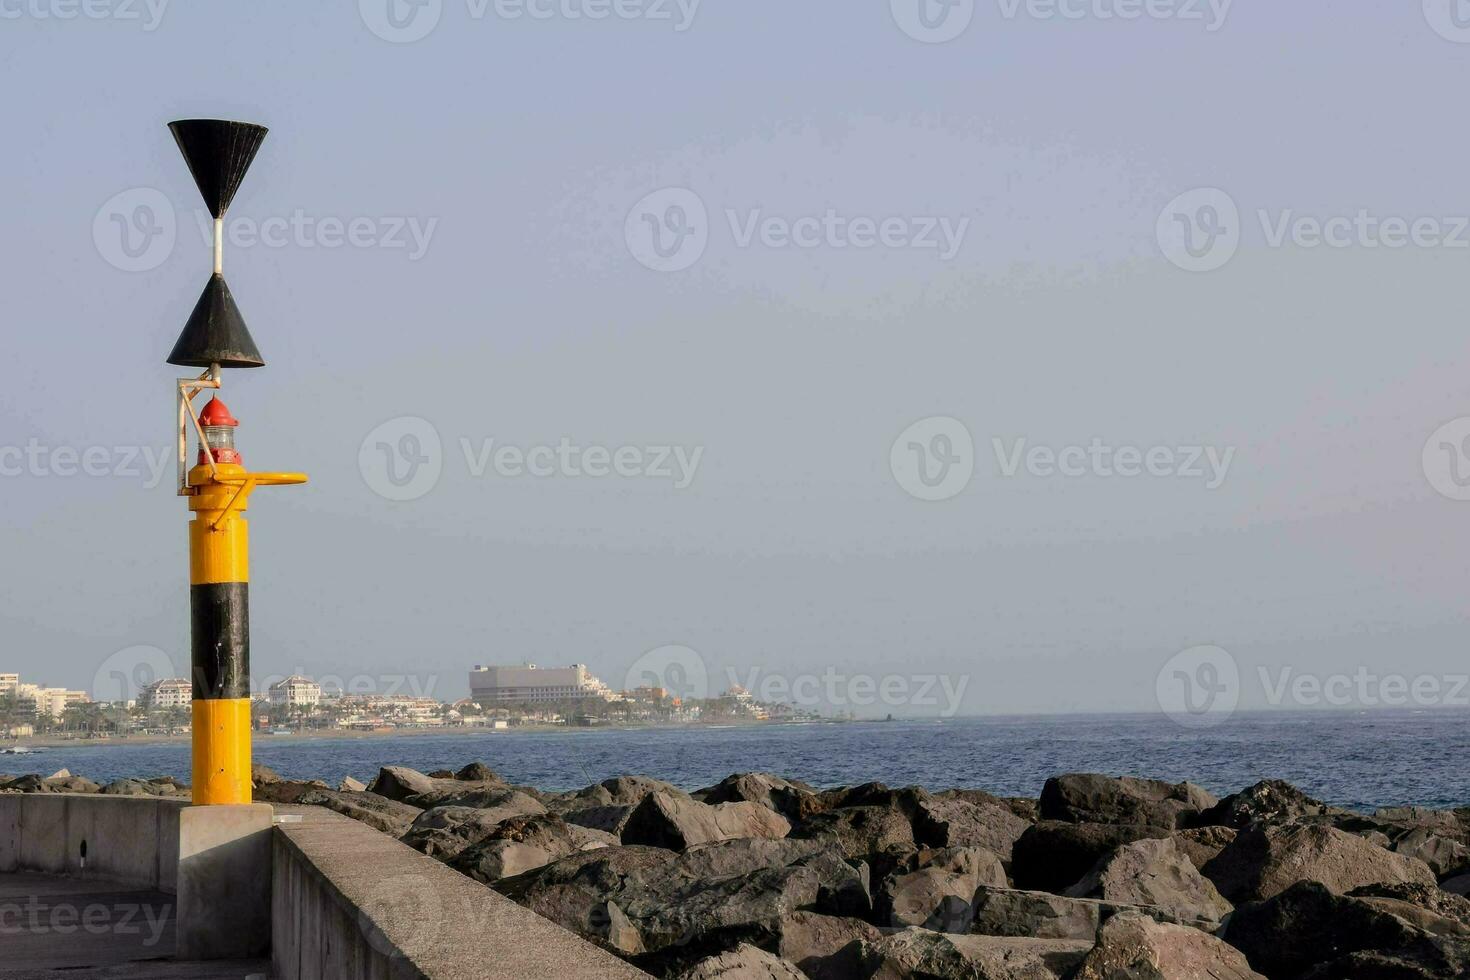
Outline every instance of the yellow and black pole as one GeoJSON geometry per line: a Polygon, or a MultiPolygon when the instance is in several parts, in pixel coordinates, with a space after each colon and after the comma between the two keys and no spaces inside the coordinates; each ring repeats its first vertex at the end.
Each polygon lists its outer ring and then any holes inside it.
{"type": "Polygon", "coordinates": [[[202,390],[221,388],[221,368],[261,367],[264,363],[222,276],[223,217],[267,131],[262,126],[219,120],[185,120],[169,125],[214,218],[214,271],[168,359],[171,364],[207,368],[200,377],[179,379],[177,391],[179,494],[188,497],[193,518],[189,527],[191,630],[193,804],[202,806],[251,803],[251,727],[249,613],[248,525],[244,516],[251,494],[257,486],[305,483],[304,473],[252,473],[245,468],[233,438],[239,422],[216,396],[198,413],[192,401],[202,390]],[[196,466],[185,471],[191,427],[199,448],[196,466]]]}

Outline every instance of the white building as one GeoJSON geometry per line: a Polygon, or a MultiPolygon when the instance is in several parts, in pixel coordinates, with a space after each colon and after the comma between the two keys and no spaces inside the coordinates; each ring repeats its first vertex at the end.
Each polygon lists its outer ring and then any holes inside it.
{"type": "Polygon", "coordinates": [[[611,699],[612,692],[582,664],[561,668],[541,668],[533,664],[515,666],[476,666],[469,675],[472,700],[482,704],[568,701],[594,698],[611,699]]]}
{"type": "Polygon", "coordinates": [[[145,688],[140,699],[144,707],[153,710],[160,710],[184,707],[190,707],[192,703],[192,683],[186,678],[168,678],[157,681],[145,688]]]}
{"type": "Polygon", "coordinates": [[[20,699],[33,703],[36,716],[57,719],[61,718],[67,708],[74,705],[90,702],[90,697],[86,692],[59,688],[51,688],[33,684],[17,683],[15,691],[20,699]]]}
{"type": "Polygon", "coordinates": [[[0,673],[0,697],[8,696],[16,691],[19,685],[19,675],[16,673],[0,673]]]}
{"type": "Polygon", "coordinates": [[[274,706],[310,708],[317,706],[321,700],[322,694],[320,686],[310,678],[294,675],[270,685],[268,691],[270,703],[274,706]]]}

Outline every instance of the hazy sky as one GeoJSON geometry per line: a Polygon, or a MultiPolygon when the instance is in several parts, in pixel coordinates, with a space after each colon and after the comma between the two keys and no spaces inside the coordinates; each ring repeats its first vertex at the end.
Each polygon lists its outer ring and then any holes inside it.
{"type": "Polygon", "coordinates": [[[1227,650],[1241,706],[1311,706],[1311,692],[1280,695],[1292,677],[1370,674],[1343,706],[1373,706],[1381,674],[1443,683],[1424,703],[1463,704],[1470,515],[1453,457],[1470,417],[1466,129],[1456,108],[1470,70],[1470,10],[1428,3],[1255,3],[963,0],[953,9],[917,0],[556,0],[296,2],[0,0],[6,355],[0,362],[0,672],[81,688],[162,652],[187,666],[186,504],[144,462],[169,451],[173,368],[162,363],[209,272],[200,200],[164,124],[195,115],[256,120],[272,129],[232,211],[225,273],[269,366],[224,379],[247,465],[310,472],[309,487],[259,490],[252,503],[253,662],[257,679],[298,670],[463,696],[472,663],[585,663],[614,687],[650,671],[798,688],[863,715],[1152,709],[1176,669],[1209,684],[1220,655],[1172,657],[1203,644],[1227,650]],[[865,697],[864,676],[891,694],[865,697]]]}

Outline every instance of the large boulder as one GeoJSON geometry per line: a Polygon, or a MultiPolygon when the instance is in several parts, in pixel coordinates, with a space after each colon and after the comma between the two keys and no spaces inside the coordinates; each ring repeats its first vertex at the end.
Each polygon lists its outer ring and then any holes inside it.
{"type": "Polygon", "coordinates": [[[391,836],[398,837],[407,832],[419,814],[416,808],[367,792],[342,792],[326,789],[314,789],[301,795],[297,801],[301,804],[322,806],[361,822],[391,836]]]}
{"type": "Polygon", "coordinates": [[[796,965],[811,980],[846,980],[857,973],[861,957],[860,945],[863,941],[874,942],[881,937],[880,931],[872,925],[858,918],[825,915],[808,911],[796,911],[783,916],[780,921],[777,951],[781,958],[796,965]]]}
{"type": "Polygon", "coordinates": [[[1453,968],[1456,960],[1470,964],[1466,942],[1442,939],[1367,899],[1338,895],[1316,882],[1302,881],[1264,901],[1239,906],[1225,927],[1225,940],[1245,953],[1254,968],[1272,977],[1300,977],[1318,966],[1332,966],[1322,975],[1356,980],[1373,976],[1415,976],[1413,970],[1425,967],[1446,971],[1427,974],[1439,977],[1464,976],[1453,968]],[[1400,964],[1401,972],[1370,974],[1363,968],[1369,962],[1400,964]]]}
{"type": "Polygon", "coordinates": [[[919,801],[911,821],[916,844],[932,847],[983,847],[999,856],[1005,862],[1011,862],[1013,845],[1032,824],[1007,807],[991,802],[972,802],[949,798],[935,798],[919,801]]]}
{"type": "Polygon", "coordinates": [[[191,795],[188,787],[179,784],[170,778],[143,780],[127,778],[114,781],[103,786],[100,792],[105,795],[168,797],[187,797],[191,795]]]}
{"type": "Polygon", "coordinates": [[[454,773],[453,778],[461,781],[476,782],[504,782],[497,774],[482,762],[475,761],[466,765],[454,773]]]}
{"type": "Polygon", "coordinates": [[[1092,943],[1064,940],[947,934],[914,928],[891,933],[877,940],[860,942],[860,966],[851,976],[860,980],[1032,980],[1060,980],[1071,976],[1092,947],[1092,943]]]}
{"type": "MultiPolygon", "coordinates": [[[[1431,835],[1470,847],[1470,809],[1453,810],[1437,810],[1420,807],[1393,807],[1379,809],[1370,817],[1364,819],[1396,841],[1414,831],[1426,831],[1431,835]]],[[[1339,824],[1343,830],[1352,828],[1339,824]]]]}
{"type": "MultiPolygon", "coordinates": [[[[729,949],[734,941],[746,941],[771,950],[777,946],[782,918],[792,912],[818,906],[823,888],[822,876],[811,863],[820,853],[799,858],[790,866],[751,868],[759,853],[734,841],[680,854],[656,847],[620,846],[573,854],[534,871],[497,882],[493,887],[546,918],[605,944],[609,920],[608,903],[615,904],[646,951],[636,961],[650,971],[664,975],[688,967],[695,959],[729,949]],[[743,873],[715,876],[709,871],[739,868],[743,873]],[[722,847],[737,853],[720,857],[708,851],[722,847]]],[[[770,857],[780,861],[796,851],[770,857]]]]}
{"type": "Polygon", "coordinates": [[[1120,825],[1055,821],[1041,821],[1028,829],[1016,842],[1013,848],[1011,871],[1016,888],[1055,892],[1059,893],[1075,884],[1101,860],[1119,846],[1141,839],[1169,837],[1173,831],[1167,828],[1141,825],[1120,825]]]}
{"type": "Polygon", "coordinates": [[[636,807],[650,794],[660,792],[677,797],[690,798],[688,794],[669,783],[646,776],[633,775],[614,777],[572,793],[558,795],[547,802],[549,810],[559,815],[590,808],[614,806],[636,807]]]}
{"type": "Polygon", "coordinates": [[[828,846],[812,855],[797,860],[794,864],[809,868],[818,876],[819,888],[815,910],[837,916],[871,916],[873,909],[873,898],[871,886],[871,870],[866,862],[848,860],[838,849],[828,846]]]}
{"type": "Polygon", "coordinates": [[[1047,779],[1039,801],[1041,819],[1072,822],[1154,826],[1176,829],[1185,827],[1200,812],[1217,804],[1218,800],[1203,789],[1191,783],[1170,784],[1162,781],[1094,774],[1070,774],[1047,779]]]}
{"type": "Polygon", "coordinates": [[[1085,940],[1095,940],[1101,925],[1117,914],[1128,912],[1140,913],[1160,922],[1215,931],[1219,923],[1190,917],[1185,919],[1162,907],[1124,904],[1089,898],[1075,898],[1044,892],[982,886],[975,894],[972,932],[987,935],[1085,940]]]}
{"type": "Polygon", "coordinates": [[[681,878],[672,892],[625,892],[616,900],[636,925],[649,951],[667,950],[682,957],[688,951],[698,951],[703,944],[722,948],[731,937],[739,936],[767,947],[776,944],[781,920],[787,913],[815,905],[820,885],[816,874],[808,867],[794,866],[785,868],[763,869],[744,875],[712,880],[681,878]]]}
{"type": "Polygon", "coordinates": [[[741,943],[732,950],[714,955],[701,960],[692,967],[678,975],[678,980],[808,980],[801,970],[780,958],[746,943],[741,943]]]}
{"type": "Polygon", "coordinates": [[[513,789],[491,773],[488,779],[469,781],[458,778],[451,773],[438,777],[432,777],[406,767],[392,766],[382,768],[369,788],[371,792],[427,810],[440,806],[466,806],[480,808],[494,806],[498,796],[513,789]]]}
{"type": "Polygon", "coordinates": [[[906,853],[917,849],[910,817],[888,805],[841,807],[815,815],[793,831],[797,837],[830,841],[852,860],[867,860],[886,853],[906,853]]]}
{"type": "Polygon", "coordinates": [[[1449,918],[1470,925],[1470,899],[1438,888],[1419,883],[1411,884],[1399,883],[1395,884],[1376,884],[1358,887],[1347,894],[1351,897],[1369,899],[1385,899],[1412,904],[1439,916],[1449,918]]]}
{"type": "Polygon", "coordinates": [[[279,779],[260,783],[254,787],[252,794],[253,801],[257,803],[290,804],[297,804],[302,802],[303,797],[313,793],[332,790],[328,784],[320,780],[304,781],[279,779]]]}
{"type": "Polygon", "coordinates": [[[1408,832],[1393,843],[1393,851],[1424,861],[1438,878],[1451,877],[1459,873],[1470,870],[1470,848],[1450,837],[1442,836],[1427,828],[1421,827],[1408,832]]]}
{"type": "Polygon", "coordinates": [[[1231,910],[1231,904],[1222,897],[1214,885],[1199,873],[1174,839],[1144,839],[1123,845],[1102,860],[1080,881],[1065,892],[1068,897],[1098,899],[1115,903],[1158,907],[1183,922],[1197,921],[1209,923],[1212,930],[1231,910]]]}
{"type": "Polygon", "coordinates": [[[1048,892],[1020,890],[998,887],[980,887],[974,895],[971,929],[978,934],[1001,936],[1094,941],[1107,907],[1100,901],[1059,896],[1048,892]]]}
{"type": "Polygon", "coordinates": [[[959,933],[969,932],[974,917],[973,902],[976,891],[983,885],[1005,888],[1007,882],[1006,873],[997,855],[982,848],[958,847],[916,852],[907,863],[907,867],[890,874],[882,883],[875,898],[875,911],[880,925],[896,928],[917,926],[936,931],[959,933]]]}
{"type": "Polygon", "coordinates": [[[785,838],[792,827],[784,817],[761,804],[748,802],[707,805],[686,796],[677,796],[659,791],[647,795],[629,817],[622,829],[622,842],[628,844],[655,846],[679,851],[697,844],[737,838],[785,838]]]}
{"type": "Polygon", "coordinates": [[[1226,797],[1200,814],[1195,821],[1197,826],[1218,825],[1241,830],[1258,823],[1273,824],[1285,824],[1302,818],[1330,815],[1334,810],[1320,801],[1313,799],[1287,782],[1272,779],[1259,782],[1238,793],[1226,797]]]}
{"type": "Polygon", "coordinates": [[[568,822],[615,835],[620,837],[623,830],[636,807],[632,805],[621,805],[615,804],[594,806],[571,810],[559,809],[555,806],[553,801],[552,812],[559,814],[568,822]]]}
{"type": "Polygon", "coordinates": [[[1096,947],[1085,957],[1073,980],[1267,980],[1253,970],[1242,952],[1201,931],[1183,926],[1161,923],[1141,913],[1125,912],[1112,917],[1102,926],[1096,947]]]}
{"type": "Polygon", "coordinates": [[[1319,882],[1340,895],[1363,885],[1382,883],[1413,883],[1436,884],[1435,876],[1421,860],[1390,852],[1354,834],[1317,824],[1300,824],[1278,827],[1258,826],[1241,832],[1231,844],[1205,866],[1204,872],[1225,898],[1236,904],[1267,899],[1304,880],[1319,882]]]}
{"type": "Polygon", "coordinates": [[[260,763],[251,763],[251,774],[252,786],[256,788],[269,783],[281,782],[282,778],[276,771],[260,763]]]}
{"type": "Polygon", "coordinates": [[[932,794],[920,787],[891,788],[880,782],[871,782],[855,786],[830,789],[818,793],[818,804],[822,810],[840,809],[858,807],[883,807],[897,810],[911,816],[920,802],[932,798],[932,794]]]}
{"type": "Polygon", "coordinates": [[[381,767],[378,775],[369,786],[369,791],[389,799],[401,802],[414,795],[433,792],[438,781],[411,768],[398,766],[381,767]]]}
{"type": "Polygon", "coordinates": [[[448,861],[466,847],[487,837],[503,822],[512,818],[538,815],[547,812],[540,802],[518,791],[504,790],[494,805],[486,807],[440,806],[419,812],[409,829],[400,835],[403,842],[427,855],[448,861]]]}
{"type": "Polygon", "coordinates": [[[849,862],[827,842],[817,840],[741,838],[693,846],[682,854],[675,865],[680,873],[708,879],[747,874],[762,869],[798,866],[809,868],[817,877],[819,887],[816,909],[836,915],[866,916],[871,914],[873,905],[868,867],[864,864],[849,862]]]}
{"type": "Polygon", "coordinates": [[[1202,869],[1208,862],[1217,856],[1234,840],[1238,833],[1235,829],[1222,826],[1207,826],[1176,832],[1171,837],[1198,870],[1202,869]]]}
{"type": "Polygon", "coordinates": [[[712,878],[743,874],[763,868],[784,867],[822,852],[829,847],[822,842],[789,838],[736,838],[690,846],[678,857],[677,866],[691,875],[712,878]]]}
{"type": "Polygon", "coordinates": [[[103,788],[97,783],[84,777],[74,776],[67,769],[62,769],[48,777],[43,777],[33,774],[10,778],[0,776],[0,788],[13,792],[32,793],[62,793],[95,794],[103,788]]]}
{"type": "Polygon", "coordinates": [[[810,786],[765,773],[745,773],[732,775],[719,783],[693,793],[694,799],[707,804],[749,802],[758,803],[780,814],[793,823],[797,823],[816,812],[820,807],[816,793],[810,786]]]}
{"type": "Polygon", "coordinates": [[[542,814],[528,817],[512,817],[499,823],[489,833],[463,848],[448,861],[451,867],[482,882],[490,883],[544,866],[559,858],[578,852],[619,845],[619,840],[611,835],[567,823],[554,815],[542,814]]]}

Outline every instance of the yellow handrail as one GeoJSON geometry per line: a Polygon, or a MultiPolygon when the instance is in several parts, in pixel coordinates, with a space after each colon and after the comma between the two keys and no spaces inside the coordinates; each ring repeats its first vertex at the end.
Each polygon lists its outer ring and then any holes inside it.
{"type": "Polygon", "coordinates": [[[211,524],[212,530],[217,530],[256,486],[297,485],[306,483],[309,479],[305,473],[281,472],[259,472],[237,475],[223,475],[215,477],[216,482],[238,488],[220,514],[211,524]]]}

